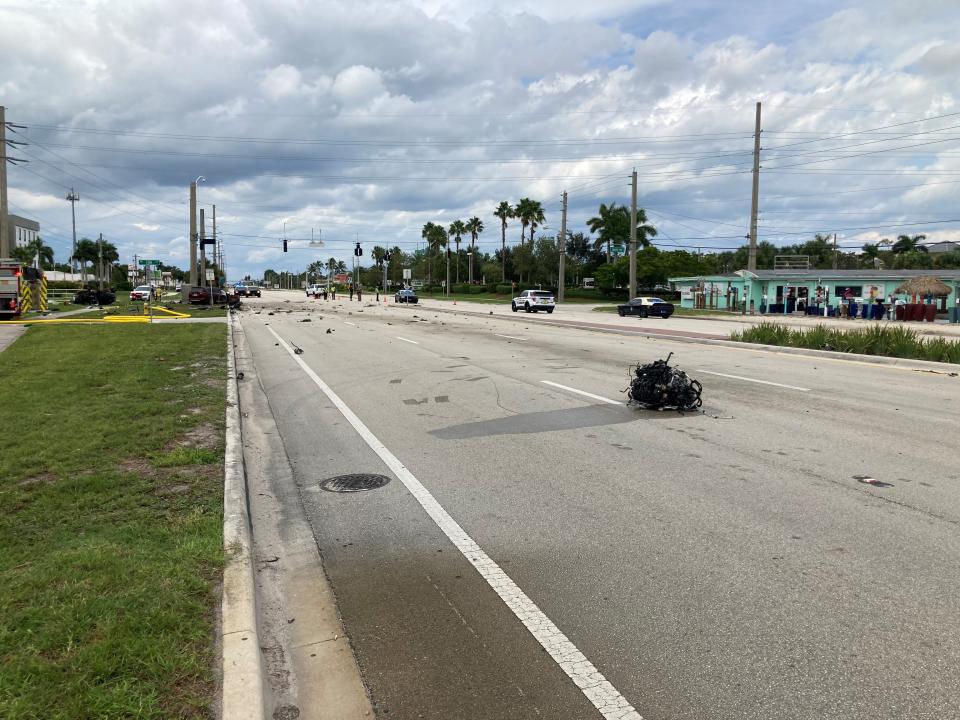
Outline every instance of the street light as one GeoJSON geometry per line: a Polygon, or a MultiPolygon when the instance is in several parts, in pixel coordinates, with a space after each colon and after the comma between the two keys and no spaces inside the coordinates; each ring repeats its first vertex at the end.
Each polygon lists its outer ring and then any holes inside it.
{"type": "Polygon", "coordinates": [[[468,281],[472,286],[473,282],[473,270],[472,261],[473,253],[470,251],[467,252],[468,262],[468,274],[469,276],[468,281]]]}

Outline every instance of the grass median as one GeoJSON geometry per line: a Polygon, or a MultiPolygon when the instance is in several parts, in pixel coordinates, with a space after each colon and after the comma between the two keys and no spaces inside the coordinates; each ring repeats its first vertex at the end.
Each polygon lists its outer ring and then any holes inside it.
{"type": "Polygon", "coordinates": [[[214,674],[214,610],[222,562],[222,476],[226,334],[222,324],[32,327],[0,356],[0,576],[0,718],[200,718],[213,716],[214,674]]]}

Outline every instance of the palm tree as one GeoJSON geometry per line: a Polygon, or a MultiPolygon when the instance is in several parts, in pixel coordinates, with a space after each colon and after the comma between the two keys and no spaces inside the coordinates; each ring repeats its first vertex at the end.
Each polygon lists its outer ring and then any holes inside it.
{"type": "Polygon", "coordinates": [[[649,223],[644,208],[637,208],[637,224],[636,228],[637,246],[640,248],[648,248],[651,244],[650,238],[656,237],[658,233],[655,227],[649,223]]]}
{"type": "Polygon", "coordinates": [[[617,216],[627,209],[614,203],[608,206],[602,202],[599,207],[598,214],[587,221],[587,226],[591,233],[599,233],[594,243],[595,249],[601,249],[606,246],[607,263],[611,263],[611,246],[616,232],[617,216]]]}
{"type": "Polygon", "coordinates": [[[447,233],[441,225],[430,223],[426,224],[431,226],[426,237],[428,248],[430,255],[430,262],[428,266],[428,275],[429,279],[428,284],[432,285],[432,267],[434,254],[447,245],[448,238],[447,233]]]}
{"type": "Polygon", "coordinates": [[[473,260],[476,253],[475,245],[479,235],[484,229],[484,223],[477,217],[472,217],[467,221],[466,226],[467,231],[471,233],[471,247],[469,261],[469,281],[473,284],[473,260]]]}
{"type": "Polygon", "coordinates": [[[430,237],[437,226],[432,222],[426,222],[422,228],[421,233],[421,237],[426,241],[428,254],[428,285],[432,285],[432,264],[433,256],[430,241],[430,237]]]}
{"type": "Polygon", "coordinates": [[[530,225],[530,234],[529,238],[532,247],[534,238],[534,233],[537,226],[545,222],[545,217],[542,204],[538,201],[530,200],[528,208],[528,218],[530,225]]]}
{"type": "Polygon", "coordinates": [[[507,220],[515,217],[514,210],[507,201],[501,201],[499,205],[495,210],[493,214],[500,219],[501,223],[502,237],[501,257],[502,263],[502,282],[505,283],[505,262],[506,258],[505,241],[505,236],[507,225],[507,220]]]}
{"type": "Polygon", "coordinates": [[[531,206],[533,201],[529,198],[521,198],[518,202],[514,210],[514,216],[521,221],[521,233],[520,244],[524,245],[526,227],[530,224],[531,206]]]}
{"type": "Polygon", "coordinates": [[[891,249],[894,254],[899,254],[914,251],[928,252],[927,246],[919,244],[926,239],[926,235],[920,234],[912,236],[904,235],[899,235],[897,240],[893,245],[891,249]]]}
{"type": "Polygon", "coordinates": [[[53,249],[45,244],[42,239],[38,236],[29,241],[25,244],[12,250],[11,255],[25,265],[32,265],[37,268],[46,267],[50,267],[53,265],[54,255],[53,249]]]}
{"type": "Polygon", "coordinates": [[[82,281],[86,282],[87,269],[86,267],[87,263],[95,263],[98,257],[97,243],[87,238],[81,238],[76,245],[76,250],[73,259],[80,263],[81,267],[82,281]]]}
{"type": "Polygon", "coordinates": [[[460,262],[459,249],[462,235],[468,232],[463,221],[458,219],[452,222],[449,226],[449,234],[454,237],[454,241],[456,246],[456,283],[459,284],[459,266],[460,262]]]}

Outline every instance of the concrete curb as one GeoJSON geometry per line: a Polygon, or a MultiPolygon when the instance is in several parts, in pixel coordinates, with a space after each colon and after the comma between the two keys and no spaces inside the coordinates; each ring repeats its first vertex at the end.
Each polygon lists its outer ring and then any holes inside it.
{"type": "Polygon", "coordinates": [[[237,373],[234,355],[234,317],[230,316],[228,324],[228,364],[224,495],[224,563],[221,626],[222,654],[222,694],[221,717],[230,720],[262,720],[267,714],[264,672],[257,621],[256,594],[252,550],[252,537],[242,443],[237,373]]]}
{"type": "MultiPolygon", "coordinates": [[[[960,365],[948,363],[821,350],[768,345],[702,337],[660,334],[644,330],[634,330],[614,326],[600,327],[586,324],[578,325],[576,320],[557,322],[546,320],[538,321],[526,316],[515,318],[509,315],[499,314],[493,317],[518,322],[532,322],[547,326],[571,327],[590,331],[629,335],[637,335],[650,338],[687,343],[693,343],[811,357],[818,357],[888,366],[919,371],[952,374],[960,374],[960,365]]],[[[455,314],[475,315],[481,317],[490,317],[489,313],[467,310],[440,308],[421,306],[433,311],[455,314]]]]}

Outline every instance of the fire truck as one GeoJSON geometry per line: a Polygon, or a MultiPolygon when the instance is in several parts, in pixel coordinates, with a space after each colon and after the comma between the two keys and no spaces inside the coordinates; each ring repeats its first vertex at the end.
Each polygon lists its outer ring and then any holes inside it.
{"type": "Polygon", "coordinates": [[[46,311],[46,280],[41,270],[23,266],[19,261],[8,259],[0,259],[0,320],[7,320],[18,317],[24,312],[35,309],[46,311]]]}

